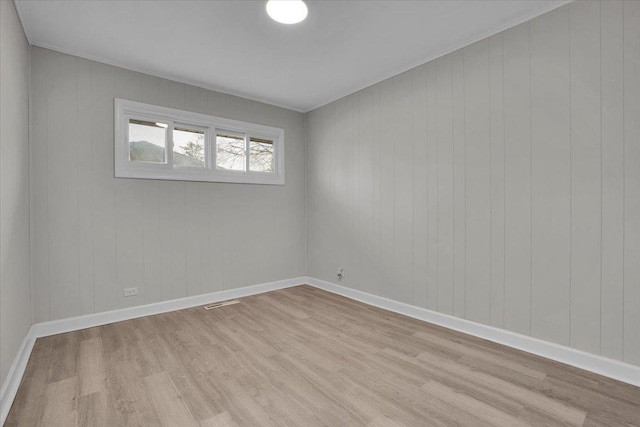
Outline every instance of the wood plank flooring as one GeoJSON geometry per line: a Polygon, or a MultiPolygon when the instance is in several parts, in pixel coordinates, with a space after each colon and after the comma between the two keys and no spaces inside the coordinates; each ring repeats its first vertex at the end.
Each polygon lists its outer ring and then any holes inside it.
{"type": "Polygon", "coordinates": [[[457,425],[480,426],[558,425],[577,426],[640,426],[640,389],[626,384],[522,352],[343,298],[306,285],[240,299],[241,303],[207,311],[199,307],[38,339],[5,426],[345,426],[426,426],[457,425]]]}

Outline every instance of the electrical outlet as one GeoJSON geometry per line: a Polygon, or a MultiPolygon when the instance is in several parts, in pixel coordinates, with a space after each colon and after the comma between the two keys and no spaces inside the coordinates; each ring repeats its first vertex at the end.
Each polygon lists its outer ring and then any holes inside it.
{"type": "Polygon", "coordinates": [[[342,267],[338,267],[337,271],[337,275],[338,281],[341,281],[343,277],[343,269],[342,267]]]}
{"type": "Polygon", "coordinates": [[[134,296],[138,295],[138,288],[136,287],[132,287],[134,288],[127,288],[123,290],[124,297],[134,296]]]}

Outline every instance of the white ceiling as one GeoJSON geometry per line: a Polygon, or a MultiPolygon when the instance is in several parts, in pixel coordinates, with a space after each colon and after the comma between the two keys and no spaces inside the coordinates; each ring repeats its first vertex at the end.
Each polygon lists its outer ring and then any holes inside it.
{"type": "Polygon", "coordinates": [[[32,44],[123,67],[306,112],[379,81],[548,11],[567,2],[541,0],[427,1],[307,1],[310,16],[302,23],[289,26],[274,22],[266,14],[264,1],[196,1],[180,0],[162,1],[64,0],[16,0],[18,11],[29,40],[32,44]]]}

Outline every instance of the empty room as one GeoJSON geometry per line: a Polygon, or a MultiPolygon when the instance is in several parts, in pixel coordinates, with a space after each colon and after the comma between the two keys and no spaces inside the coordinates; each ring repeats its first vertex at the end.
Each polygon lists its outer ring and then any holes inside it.
{"type": "Polygon", "coordinates": [[[640,0],[0,0],[0,426],[162,426],[171,427],[322,426],[405,427],[422,426],[640,426],[640,0]]]}

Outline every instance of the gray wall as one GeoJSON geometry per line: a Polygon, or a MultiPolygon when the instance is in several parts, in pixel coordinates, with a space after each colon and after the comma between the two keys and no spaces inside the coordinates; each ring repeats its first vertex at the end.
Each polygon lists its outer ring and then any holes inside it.
{"type": "Polygon", "coordinates": [[[19,346],[26,335],[31,324],[29,269],[29,209],[28,140],[29,118],[28,100],[29,94],[29,48],[12,2],[1,0],[0,5],[0,385],[4,382],[9,369],[16,355],[19,346]]]}
{"type": "Polygon", "coordinates": [[[300,276],[305,274],[304,173],[304,116],[299,113],[34,47],[32,51],[31,216],[31,259],[34,321],[38,322],[98,312],[300,276]],[[113,97],[122,98],[284,128],[286,149],[286,186],[271,186],[114,179],[113,142],[113,97]],[[122,289],[139,286],[140,296],[123,298],[122,289]]]}
{"type": "Polygon", "coordinates": [[[359,290],[640,365],[640,2],[576,2],[311,112],[307,117],[307,156],[308,275],[336,283],[336,267],[344,267],[344,284],[359,290]]]}

